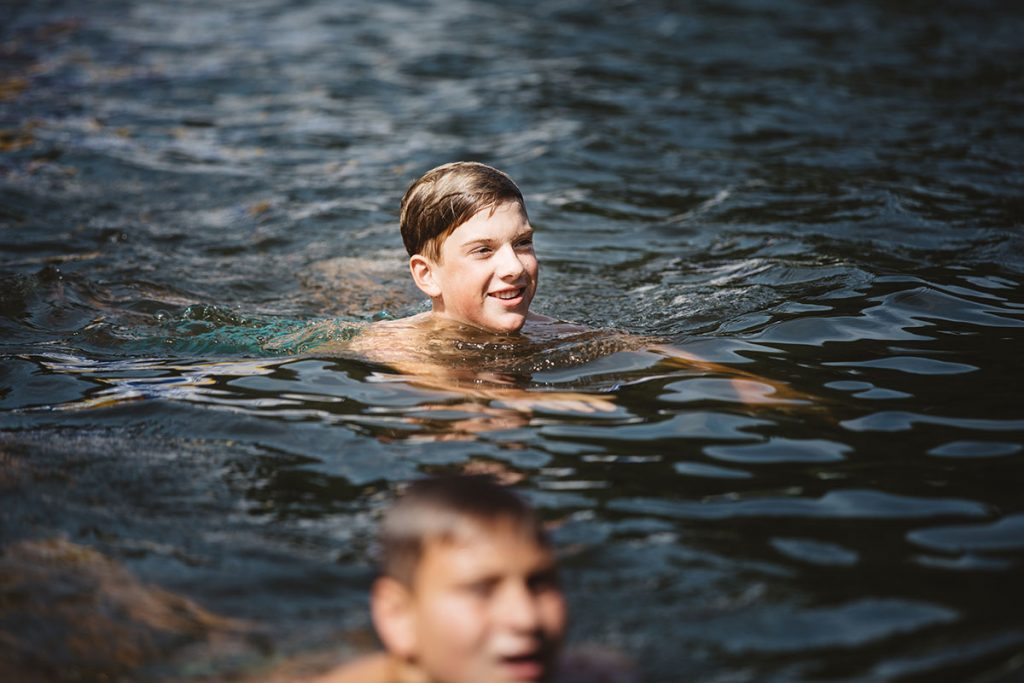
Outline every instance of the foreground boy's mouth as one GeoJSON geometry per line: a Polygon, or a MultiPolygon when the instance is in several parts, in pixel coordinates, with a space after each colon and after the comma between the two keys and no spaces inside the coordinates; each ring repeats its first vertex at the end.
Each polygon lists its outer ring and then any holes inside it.
{"type": "Polygon", "coordinates": [[[513,680],[537,681],[543,678],[547,670],[547,666],[543,654],[539,651],[531,651],[525,653],[501,656],[500,661],[513,680]]]}

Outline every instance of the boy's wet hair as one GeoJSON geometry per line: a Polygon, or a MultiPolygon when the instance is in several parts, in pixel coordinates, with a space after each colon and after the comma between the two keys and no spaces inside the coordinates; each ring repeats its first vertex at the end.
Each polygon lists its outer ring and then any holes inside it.
{"type": "Polygon", "coordinates": [[[435,261],[439,261],[441,244],[458,227],[484,209],[496,210],[500,205],[510,202],[518,204],[525,218],[526,214],[525,200],[520,190],[507,174],[481,163],[460,161],[441,165],[429,171],[411,185],[402,199],[400,213],[400,226],[404,244],[409,255],[421,254],[435,261]]]}
{"type": "Polygon", "coordinates": [[[531,537],[541,546],[548,547],[549,542],[538,518],[528,504],[509,489],[500,485],[487,475],[459,475],[416,480],[385,515],[379,531],[380,573],[410,587],[427,543],[433,541],[451,541],[467,531],[467,525],[492,525],[498,523],[509,523],[531,537]]]}

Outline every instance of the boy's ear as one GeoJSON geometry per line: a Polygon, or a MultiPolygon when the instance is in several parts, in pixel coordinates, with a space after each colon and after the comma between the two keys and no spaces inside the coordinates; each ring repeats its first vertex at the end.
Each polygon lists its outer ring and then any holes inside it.
{"type": "Polygon", "coordinates": [[[371,596],[371,615],[377,633],[388,652],[406,661],[412,660],[416,653],[417,636],[416,629],[416,619],[411,591],[404,585],[391,577],[381,577],[376,580],[373,586],[371,596]]]}
{"type": "Polygon", "coordinates": [[[441,294],[441,289],[434,277],[434,263],[426,257],[420,254],[416,254],[410,257],[409,266],[413,279],[418,288],[431,298],[438,298],[441,294]]]}

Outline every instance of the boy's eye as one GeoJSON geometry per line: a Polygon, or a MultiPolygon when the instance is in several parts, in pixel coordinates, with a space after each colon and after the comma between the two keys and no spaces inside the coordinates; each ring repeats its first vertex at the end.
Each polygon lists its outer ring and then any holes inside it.
{"type": "Polygon", "coordinates": [[[493,591],[496,585],[496,582],[492,580],[482,580],[467,584],[463,587],[466,592],[478,597],[488,597],[493,591]]]}
{"type": "Polygon", "coordinates": [[[533,237],[527,237],[529,238],[524,238],[520,240],[516,243],[516,246],[522,248],[527,248],[532,247],[533,243],[533,237]]]}
{"type": "Polygon", "coordinates": [[[529,590],[533,593],[538,593],[552,590],[556,590],[560,588],[559,577],[555,571],[539,573],[529,577],[527,583],[529,590]]]}

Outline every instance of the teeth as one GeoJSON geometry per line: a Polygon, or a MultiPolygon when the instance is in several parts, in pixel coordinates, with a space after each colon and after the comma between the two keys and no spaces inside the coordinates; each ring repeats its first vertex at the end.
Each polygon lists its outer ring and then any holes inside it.
{"type": "Polygon", "coordinates": [[[497,298],[505,300],[515,298],[520,295],[522,290],[516,290],[512,291],[499,292],[492,295],[497,298]]]}

